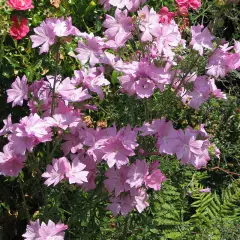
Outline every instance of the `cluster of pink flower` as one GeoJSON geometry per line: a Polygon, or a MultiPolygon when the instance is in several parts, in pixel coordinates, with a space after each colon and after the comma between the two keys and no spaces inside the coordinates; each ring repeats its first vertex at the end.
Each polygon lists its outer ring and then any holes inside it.
{"type": "Polygon", "coordinates": [[[142,131],[141,135],[144,136],[151,135],[155,135],[157,139],[157,143],[156,143],[159,153],[172,155],[176,154],[178,160],[181,160],[181,164],[191,164],[197,169],[204,167],[206,167],[207,163],[210,159],[209,153],[208,149],[212,147],[215,151],[215,155],[219,158],[219,149],[216,148],[214,144],[210,144],[209,137],[206,132],[202,123],[199,130],[195,130],[188,126],[184,131],[180,129],[176,130],[174,129],[171,121],[166,122],[165,118],[161,119],[153,120],[151,124],[146,123],[138,130],[142,131]]]}
{"type": "Polygon", "coordinates": [[[157,138],[156,146],[160,154],[176,155],[177,159],[183,164],[190,164],[197,168],[205,167],[210,159],[208,147],[215,148],[215,155],[219,157],[219,150],[210,144],[209,138],[202,125],[200,130],[195,130],[189,127],[184,130],[174,130],[172,123],[164,118],[146,123],[140,128],[127,126],[117,130],[116,126],[103,129],[99,128],[95,129],[89,128],[82,118],[86,109],[97,110],[96,105],[89,105],[86,101],[96,94],[102,99],[104,98],[102,87],[111,84],[104,76],[105,67],[112,68],[121,75],[119,79],[122,92],[142,98],[150,98],[158,88],[161,92],[171,87],[183,101],[196,109],[211,96],[219,98],[227,98],[216,86],[214,78],[223,77],[232,69],[240,68],[240,57],[239,42],[235,41],[235,47],[228,47],[227,43],[215,49],[213,43],[214,38],[208,29],[200,26],[192,27],[192,39],[190,45],[186,48],[186,42],[182,37],[177,25],[170,15],[166,21],[160,20],[160,15],[145,5],[139,12],[135,20],[128,16],[128,11],[134,11],[145,1],[135,0],[107,0],[102,2],[107,8],[111,5],[116,6],[115,17],[107,15],[103,25],[106,29],[105,38],[97,37],[92,34],[81,33],[76,27],[72,26],[71,18],[47,19],[38,27],[34,29],[35,35],[30,37],[33,43],[33,48],[40,47],[40,53],[46,53],[53,44],[61,44],[60,39],[72,35],[80,37],[75,57],[81,62],[82,68],[74,71],[74,76],[65,78],[57,74],[34,82],[28,87],[25,75],[22,79],[18,77],[7,92],[8,96],[7,103],[12,102],[12,106],[21,105],[27,99],[31,114],[21,119],[19,123],[12,123],[11,115],[4,121],[5,127],[0,131],[0,135],[7,134],[9,142],[0,154],[0,174],[8,176],[17,176],[22,168],[28,151],[30,156],[37,144],[53,141],[60,143],[64,156],[58,159],[53,158],[52,163],[42,175],[46,179],[45,184],[49,186],[57,184],[66,178],[70,184],[77,184],[87,191],[96,187],[95,180],[97,173],[97,165],[106,162],[109,168],[106,173],[105,185],[111,196],[111,204],[107,207],[115,215],[120,214],[125,215],[135,208],[141,213],[148,205],[148,196],[146,189],[160,190],[162,182],[166,179],[158,168],[158,162],[149,165],[137,151],[142,148],[137,142],[137,136],[152,135],[157,138]],[[178,69],[183,56],[189,53],[200,57],[211,53],[207,66],[206,75],[198,76],[192,69],[178,69]],[[125,46],[127,41],[135,38],[139,40],[140,51],[128,62],[113,54],[109,50],[115,50],[125,46]],[[189,85],[193,85],[193,91],[189,90],[189,85]]]}
{"type": "MultiPolygon", "coordinates": [[[[12,25],[10,29],[10,34],[14,39],[19,40],[26,36],[29,31],[28,22],[28,21],[26,18],[17,16],[13,16],[11,17],[12,25]]],[[[32,0],[8,0],[7,3],[9,6],[15,10],[22,11],[26,11],[26,10],[34,8],[34,7],[32,4],[32,0]]]]}
{"type": "Polygon", "coordinates": [[[27,225],[26,233],[24,234],[23,235],[24,239],[27,240],[46,240],[51,239],[64,240],[64,230],[68,229],[68,226],[61,223],[58,223],[56,224],[50,220],[49,219],[48,224],[46,224],[43,222],[40,224],[39,220],[38,220],[34,222],[30,222],[30,225],[27,225]]]}

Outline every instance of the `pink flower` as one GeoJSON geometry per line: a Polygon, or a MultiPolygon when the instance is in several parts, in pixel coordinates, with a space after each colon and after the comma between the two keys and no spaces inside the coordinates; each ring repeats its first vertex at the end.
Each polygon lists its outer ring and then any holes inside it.
{"type": "Polygon", "coordinates": [[[114,191],[115,196],[117,197],[122,192],[126,192],[131,189],[130,188],[129,184],[126,182],[128,173],[129,166],[123,166],[119,169],[111,168],[106,171],[105,176],[109,179],[104,180],[104,184],[110,193],[114,191]]]}
{"type": "Polygon", "coordinates": [[[72,80],[72,83],[75,85],[81,84],[85,87],[89,89],[89,90],[98,94],[101,100],[104,96],[101,86],[106,86],[110,84],[110,83],[104,76],[104,69],[103,67],[99,67],[97,68],[91,68],[78,71],[76,69],[74,72],[75,76],[72,80]]]}
{"type": "Polygon", "coordinates": [[[137,81],[136,82],[135,86],[136,94],[141,98],[148,98],[152,96],[154,92],[155,86],[155,84],[150,80],[146,78],[141,78],[137,81]]]}
{"type": "Polygon", "coordinates": [[[20,79],[18,76],[15,81],[12,83],[11,88],[12,89],[8,89],[7,92],[8,97],[7,102],[13,102],[12,105],[13,107],[17,105],[23,106],[23,100],[27,100],[28,98],[28,92],[27,79],[25,75],[24,75],[20,81],[20,79]]]}
{"type": "Polygon", "coordinates": [[[49,47],[54,44],[56,36],[61,37],[65,37],[70,35],[79,36],[85,36],[86,34],[80,32],[76,27],[72,26],[72,20],[69,16],[66,20],[62,17],[58,19],[56,18],[47,18],[45,22],[44,20],[39,27],[34,28],[35,35],[30,36],[31,39],[33,43],[32,48],[38,47],[41,46],[40,50],[40,54],[44,52],[48,52],[49,51],[49,47]]]}
{"type": "Polygon", "coordinates": [[[52,160],[52,165],[48,165],[47,167],[47,171],[42,174],[42,178],[43,177],[48,179],[43,183],[49,186],[53,184],[53,186],[57,185],[60,181],[64,179],[66,174],[68,173],[71,167],[69,161],[64,157],[61,158],[52,160]]]}
{"type": "Polygon", "coordinates": [[[30,221],[30,223],[28,226],[27,224],[26,233],[21,236],[23,236],[25,240],[37,240],[41,239],[39,234],[39,230],[41,226],[38,218],[35,222],[30,221]]]}
{"type": "Polygon", "coordinates": [[[151,174],[145,177],[145,186],[148,188],[152,188],[156,191],[159,191],[161,189],[161,185],[163,181],[166,181],[166,178],[159,169],[155,169],[151,174]]]}
{"type": "Polygon", "coordinates": [[[199,25],[195,26],[193,26],[191,27],[192,35],[192,41],[191,39],[190,45],[192,45],[193,49],[194,49],[199,52],[199,53],[202,57],[203,53],[203,48],[205,48],[212,49],[213,47],[212,41],[214,38],[211,34],[207,27],[202,30],[203,26],[199,25]]]}
{"type": "Polygon", "coordinates": [[[126,181],[130,186],[131,188],[136,187],[141,187],[144,182],[144,179],[147,177],[148,173],[148,165],[145,161],[137,159],[132,165],[131,163],[128,173],[128,177],[126,181]]]}
{"type": "Polygon", "coordinates": [[[23,162],[24,162],[26,158],[24,155],[16,154],[13,150],[11,146],[11,144],[8,144],[3,147],[3,152],[0,152],[0,175],[9,176],[18,176],[19,173],[23,167],[23,162]]]}
{"type": "Polygon", "coordinates": [[[26,36],[29,31],[28,22],[29,21],[25,18],[21,17],[20,20],[17,16],[13,16],[11,19],[12,24],[10,30],[10,34],[14,39],[19,40],[26,36]]]}
{"type": "Polygon", "coordinates": [[[102,50],[105,45],[104,41],[102,38],[98,37],[94,37],[94,35],[92,34],[88,34],[90,35],[86,36],[86,44],[85,44],[81,41],[78,42],[78,46],[75,50],[78,54],[76,57],[81,61],[82,65],[86,64],[89,60],[89,64],[92,66],[94,66],[100,62],[100,58],[103,54],[103,50],[102,50]]]}
{"type": "Polygon", "coordinates": [[[153,39],[152,35],[154,35],[154,33],[156,30],[156,29],[160,27],[159,21],[159,17],[155,11],[151,8],[150,12],[148,6],[144,6],[143,9],[138,11],[138,15],[140,20],[139,28],[142,33],[141,40],[142,41],[152,41],[153,39]]]}
{"type": "Polygon", "coordinates": [[[162,23],[170,23],[170,21],[174,18],[175,14],[174,12],[169,12],[169,9],[167,7],[163,7],[159,10],[158,15],[159,13],[159,22],[162,23]]]}
{"type": "Polygon", "coordinates": [[[230,69],[229,64],[231,56],[230,53],[229,53],[225,51],[220,48],[217,48],[214,52],[212,56],[209,58],[208,63],[206,67],[207,71],[206,73],[211,76],[213,76],[217,78],[223,78],[228,73],[230,69]]]}
{"type": "Polygon", "coordinates": [[[139,7],[141,3],[142,3],[142,4],[146,2],[146,0],[108,0],[111,5],[117,7],[119,9],[121,9],[125,7],[130,11],[136,11],[139,7]]]}
{"type": "Polygon", "coordinates": [[[83,191],[88,191],[96,188],[95,180],[97,168],[96,170],[96,163],[93,159],[93,158],[89,156],[83,157],[85,156],[81,156],[81,161],[85,166],[86,164],[85,170],[88,171],[87,180],[87,182],[83,182],[81,185],[81,187],[85,190],[83,191]]]}
{"type": "Polygon", "coordinates": [[[4,126],[0,131],[0,136],[2,136],[6,134],[7,134],[7,133],[12,131],[13,123],[12,125],[11,114],[9,114],[8,118],[4,120],[3,119],[4,126]]]}
{"type": "Polygon", "coordinates": [[[131,132],[130,128],[126,134],[125,129],[124,127],[117,132],[115,125],[113,128],[109,129],[109,138],[108,138],[103,142],[103,146],[101,150],[105,153],[103,157],[103,159],[107,161],[107,163],[110,168],[114,166],[115,163],[118,169],[120,169],[122,165],[126,165],[129,161],[128,156],[133,156],[135,155],[134,150],[137,145],[136,142],[136,132],[132,131],[133,135],[129,135],[130,131],[131,132]],[[128,137],[130,136],[131,138],[128,137]]]}
{"type": "Polygon", "coordinates": [[[206,188],[204,189],[199,189],[199,192],[202,193],[210,193],[211,192],[211,188],[206,188]]]}
{"type": "Polygon", "coordinates": [[[19,124],[15,124],[14,127],[14,135],[15,133],[17,137],[22,137],[35,138],[35,141],[42,142],[50,141],[52,135],[49,126],[45,120],[41,119],[39,115],[37,114],[31,115],[33,114],[30,115],[25,117],[21,119],[19,124]]]}
{"type": "Polygon", "coordinates": [[[181,42],[181,35],[178,28],[178,26],[173,20],[168,24],[166,24],[166,23],[159,26],[158,28],[154,29],[153,35],[158,38],[157,39],[156,44],[158,51],[159,54],[163,54],[163,55],[171,60],[172,60],[175,54],[174,53],[172,50],[174,48],[178,46],[181,42]]]}
{"type": "Polygon", "coordinates": [[[134,27],[133,26],[131,17],[128,17],[128,13],[127,10],[122,11],[118,9],[116,9],[115,14],[115,18],[109,15],[106,15],[106,18],[104,22],[103,21],[103,26],[108,29],[105,32],[105,34],[108,38],[109,40],[113,40],[116,42],[117,46],[121,46],[132,36],[131,31],[132,31],[134,27]]]}
{"type": "Polygon", "coordinates": [[[32,0],[8,0],[7,3],[8,5],[16,10],[26,10],[34,8],[34,6],[32,4],[32,0]]]}
{"type": "Polygon", "coordinates": [[[147,202],[148,198],[148,194],[147,194],[145,189],[141,188],[135,189],[137,188],[133,188],[130,190],[130,194],[135,201],[135,206],[139,213],[140,213],[146,208],[149,206],[149,203],[147,202]]]}
{"type": "Polygon", "coordinates": [[[120,213],[124,216],[126,216],[129,212],[133,211],[134,208],[136,204],[134,198],[132,198],[128,195],[123,196],[114,198],[111,198],[111,204],[107,206],[106,210],[107,209],[110,210],[114,216],[116,216],[120,213]]]}
{"type": "Polygon", "coordinates": [[[60,222],[56,224],[50,220],[49,219],[48,224],[45,224],[43,221],[40,225],[38,218],[38,220],[34,222],[30,222],[30,225],[27,225],[26,233],[21,236],[23,236],[25,240],[47,240],[49,239],[64,240],[64,232],[62,232],[68,228],[68,226],[63,224],[60,222]]]}
{"type": "Polygon", "coordinates": [[[71,167],[67,174],[67,178],[69,179],[69,183],[72,184],[74,183],[81,184],[88,181],[87,178],[89,172],[88,171],[84,171],[82,170],[86,168],[86,165],[80,162],[78,158],[79,157],[75,157],[72,162],[71,167]]]}
{"type": "Polygon", "coordinates": [[[40,25],[40,26],[33,29],[36,34],[37,35],[31,35],[30,38],[31,39],[33,43],[32,48],[35,48],[41,46],[40,49],[40,54],[45,52],[45,53],[49,51],[49,47],[54,44],[55,39],[55,35],[53,29],[53,28],[50,24],[49,20],[47,18],[45,22],[44,20],[40,25]]]}
{"type": "Polygon", "coordinates": [[[62,18],[56,19],[55,18],[53,31],[56,36],[61,37],[65,37],[70,35],[77,36],[84,36],[84,34],[80,33],[80,32],[76,27],[72,26],[72,21],[71,17],[67,17],[65,21],[64,17],[60,17],[62,18]]]}

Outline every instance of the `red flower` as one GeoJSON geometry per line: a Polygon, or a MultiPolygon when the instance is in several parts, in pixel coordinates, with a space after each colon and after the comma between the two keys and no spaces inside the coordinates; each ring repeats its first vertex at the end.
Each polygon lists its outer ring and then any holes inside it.
{"type": "Polygon", "coordinates": [[[11,19],[12,23],[12,25],[10,29],[10,34],[14,39],[19,40],[26,36],[29,31],[29,28],[27,24],[28,24],[28,20],[27,19],[22,17],[20,20],[17,16],[13,16],[11,19]]]}
{"type": "Polygon", "coordinates": [[[32,0],[8,0],[7,3],[10,6],[16,10],[27,10],[35,7],[32,4],[32,0]]]}
{"type": "Polygon", "coordinates": [[[169,11],[167,7],[162,7],[159,12],[158,15],[159,13],[159,22],[162,23],[168,23],[174,18],[175,14],[174,12],[169,12],[169,11]]]}

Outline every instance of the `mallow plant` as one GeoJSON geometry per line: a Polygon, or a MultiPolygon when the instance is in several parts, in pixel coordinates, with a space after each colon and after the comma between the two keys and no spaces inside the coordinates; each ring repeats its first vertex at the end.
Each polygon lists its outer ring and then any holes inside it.
{"type": "MultiPolygon", "coordinates": [[[[161,191],[161,186],[168,179],[161,171],[159,161],[149,162],[148,157],[152,155],[172,155],[184,165],[190,165],[197,170],[207,166],[212,157],[220,158],[220,152],[204,128],[204,122],[197,130],[189,126],[184,129],[176,129],[172,121],[163,116],[159,119],[146,118],[142,126],[118,126],[113,122],[110,127],[89,127],[83,119],[87,111],[100,111],[94,99],[104,99],[104,89],[111,86],[111,82],[106,71],[116,73],[119,84],[119,94],[135,97],[139,101],[147,102],[158,92],[174,93],[183,103],[197,110],[205,102],[211,97],[223,99],[228,98],[215,84],[216,79],[224,77],[230,70],[240,68],[240,43],[236,40],[232,46],[226,41],[215,38],[207,27],[202,25],[191,26],[191,33],[185,38],[175,19],[176,14],[168,11],[165,6],[158,13],[147,5],[147,1],[133,0],[120,1],[114,0],[100,0],[105,9],[114,8],[114,15],[106,14],[103,24],[103,38],[90,33],[81,32],[72,24],[71,17],[47,18],[37,27],[33,29],[34,34],[30,36],[33,48],[37,48],[40,54],[50,54],[55,60],[55,72],[29,84],[26,76],[18,76],[7,91],[7,101],[13,107],[27,103],[30,114],[13,123],[11,114],[5,121],[0,135],[7,137],[8,141],[0,155],[0,174],[6,176],[18,176],[27,161],[33,160],[39,145],[46,149],[46,164],[44,173],[39,170],[44,184],[51,188],[59,184],[73,184],[87,192],[96,188],[96,179],[99,174],[103,174],[103,186],[108,192],[108,204],[105,211],[110,210],[114,216],[121,215],[125,216],[134,211],[142,212],[150,205],[148,189],[152,189],[151,194],[155,191],[161,191]],[[77,47],[71,56],[81,63],[81,68],[74,71],[70,77],[62,76],[59,72],[60,51],[70,39],[78,39],[77,47]],[[156,152],[151,153],[144,143],[144,139],[150,137],[154,140],[156,152]],[[55,152],[60,145],[61,157],[55,152]],[[98,171],[99,166],[104,166],[105,172],[98,171]]],[[[29,224],[23,237],[27,239],[64,239],[64,232],[68,227],[60,222],[56,224],[49,219],[47,224],[38,220],[29,224]]],[[[185,3],[177,1],[182,13],[190,8],[197,10],[201,5],[200,1],[189,1],[185,3]]]]}

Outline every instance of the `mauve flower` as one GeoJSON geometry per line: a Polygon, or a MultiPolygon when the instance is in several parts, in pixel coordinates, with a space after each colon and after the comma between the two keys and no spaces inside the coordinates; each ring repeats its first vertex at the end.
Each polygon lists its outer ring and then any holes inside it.
{"type": "Polygon", "coordinates": [[[137,159],[129,168],[129,169],[126,182],[131,185],[130,186],[131,188],[136,187],[141,187],[143,183],[145,178],[147,177],[148,173],[148,165],[145,161],[137,159]]]}
{"type": "Polygon", "coordinates": [[[155,190],[155,191],[159,191],[161,189],[161,185],[163,181],[166,181],[166,177],[163,174],[159,169],[155,169],[151,174],[146,177],[144,181],[147,188],[151,188],[155,190]]]}
{"type": "Polygon", "coordinates": [[[37,35],[34,35],[30,36],[30,40],[31,39],[33,43],[32,48],[35,48],[41,46],[40,49],[40,54],[49,51],[49,47],[54,44],[55,39],[55,35],[53,29],[53,27],[49,24],[48,19],[47,20],[42,22],[39,26],[33,29],[36,34],[37,35]]]}
{"type": "Polygon", "coordinates": [[[155,86],[155,85],[150,79],[146,78],[140,78],[137,82],[136,80],[135,86],[136,94],[141,98],[148,98],[152,96],[154,92],[155,86]]]}
{"type": "Polygon", "coordinates": [[[105,176],[109,179],[104,180],[104,184],[110,193],[114,191],[115,196],[117,197],[122,192],[126,192],[131,189],[130,188],[129,184],[126,181],[129,168],[128,166],[123,166],[119,169],[111,168],[106,171],[105,176]]]}
{"type": "Polygon", "coordinates": [[[71,167],[67,174],[67,178],[69,179],[69,183],[72,184],[74,183],[81,184],[85,182],[88,182],[87,177],[89,172],[87,171],[83,171],[83,169],[86,169],[86,165],[80,162],[78,158],[79,157],[75,157],[72,162],[71,167]]]}
{"type": "Polygon", "coordinates": [[[23,167],[23,162],[24,162],[26,158],[24,155],[16,154],[13,150],[11,146],[11,144],[8,144],[3,147],[3,152],[0,152],[0,175],[9,176],[17,176],[23,167]]]}
{"type": "Polygon", "coordinates": [[[53,186],[57,185],[60,181],[64,179],[65,175],[67,174],[71,167],[69,161],[64,157],[61,158],[52,160],[52,165],[48,165],[47,168],[46,172],[43,173],[42,176],[43,177],[48,179],[43,183],[49,186],[53,184],[53,186]]]}
{"type": "Polygon", "coordinates": [[[7,3],[8,5],[16,10],[26,10],[34,8],[34,6],[32,4],[32,0],[8,0],[7,3]]]}
{"type": "Polygon", "coordinates": [[[132,36],[131,32],[134,28],[133,26],[131,17],[128,17],[128,13],[127,10],[122,11],[118,9],[116,9],[115,14],[115,18],[109,15],[106,15],[106,18],[104,22],[103,21],[103,26],[108,29],[105,32],[105,34],[108,38],[108,40],[113,40],[116,42],[117,46],[121,46],[132,36]]]}
{"type": "Polygon", "coordinates": [[[22,17],[20,18],[16,17],[18,16],[13,16],[11,19],[12,24],[10,30],[10,34],[14,39],[19,40],[26,36],[29,31],[28,22],[28,20],[27,19],[22,17]]]}
{"type": "Polygon", "coordinates": [[[34,222],[30,222],[30,225],[27,225],[26,233],[21,236],[23,236],[25,240],[64,240],[64,232],[62,232],[68,228],[68,226],[63,224],[60,222],[56,224],[50,220],[49,219],[48,224],[45,224],[43,221],[40,225],[39,218],[38,220],[34,222]]]}
{"type": "Polygon", "coordinates": [[[4,126],[0,131],[0,136],[2,136],[6,134],[7,134],[7,133],[12,131],[13,124],[12,123],[11,114],[9,114],[8,118],[4,120],[3,119],[4,126]]]}
{"type": "Polygon", "coordinates": [[[23,104],[23,100],[27,100],[28,98],[28,89],[26,76],[24,75],[20,81],[20,79],[18,76],[15,81],[12,83],[11,88],[12,89],[8,89],[7,92],[8,97],[7,102],[12,102],[12,107],[18,105],[22,106],[23,104]]]}
{"type": "Polygon", "coordinates": [[[194,49],[199,52],[199,53],[202,57],[203,53],[203,48],[212,49],[213,47],[212,41],[214,38],[211,34],[207,27],[203,29],[203,26],[199,25],[195,26],[192,26],[191,29],[192,35],[192,39],[190,43],[191,46],[192,44],[193,49],[194,49]]]}

